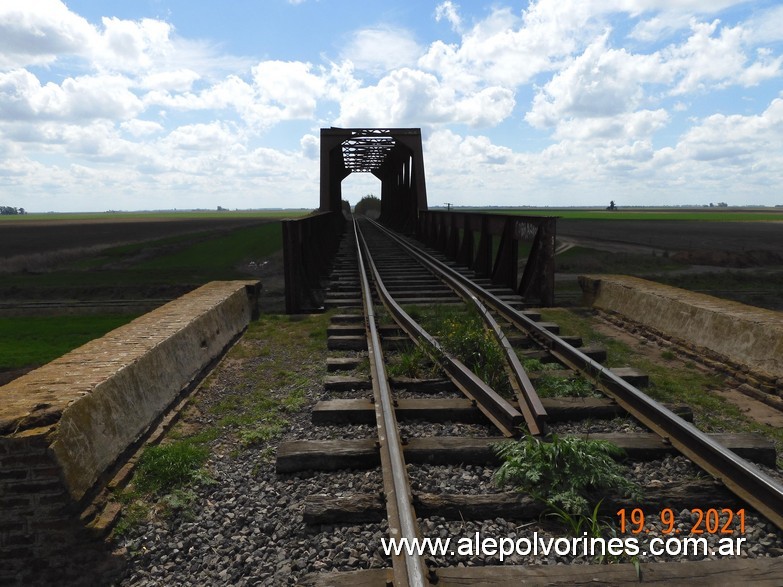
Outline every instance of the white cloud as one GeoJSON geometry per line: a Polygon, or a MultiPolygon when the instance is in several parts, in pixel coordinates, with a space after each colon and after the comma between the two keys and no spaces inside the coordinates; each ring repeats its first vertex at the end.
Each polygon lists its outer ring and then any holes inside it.
{"type": "Polygon", "coordinates": [[[162,132],[165,128],[159,123],[154,121],[135,119],[122,122],[120,128],[135,137],[141,137],[162,132]]]}
{"type": "Polygon", "coordinates": [[[103,17],[102,22],[104,29],[97,39],[93,60],[98,66],[109,70],[132,71],[148,70],[156,63],[166,60],[173,50],[171,39],[172,26],[160,20],[146,19],[139,21],[124,20],[114,17],[103,17]]]}
{"type": "Polygon", "coordinates": [[[193,84],[201,78],[200,74],[190,69],[180,69],[172,71],[158,71],[152,72],[141,77],[138,84],[141,88],[153,90],[166,90],[182,92],[191,90],[193,84]]]}
{"type": "Polygon", "coordinates": [[[37,0],[33,2],[0,2],[0,68],[15,68],[52,63],[62,54],[79,54],[91,43],[96,31],[86,20],[72,12],[60,0],[37,0]]]}
{"type": "Polygon", "coordinates": [[[744,25],[746,32],[746,38],[749,43],[771,43],[783,40],[783,5],[777,5],[753,15],[744,25]]]}
{"type": "Polygon", "coordinates": [[[102,119],[125,119],[133,117],[143,110],[143,104],[129,88],[131,81],[121,76],[112,75],[84,76],[64,79],[61,86],[50,82],[42,86],[36,76],[25,70],[15,70],[7,73],[0,73],[0,119],[31,120],[44,120],[57,119],[75,121],[102,119]]]}
{"type": "Polygon", "coordinates": [[[339,126],[408,126],[417,127],[447,123],[462,123],[473,127],[494,126],[509,116],[515,104],[513,92],[504,88],[492,87],[462,96],[449,87],[442,85],[433,74],[405,68],[393,72],[383,78],[374,86],[364,87],[345,96],[342,101],[340,115],[336,123],[339,126]]]}
{"type": "Polygon", "coordinates": [[[274,105],[281,109],[285,119],[296,118],[305,118],[313,115],[319,97],[324,91],[324,82],[321,77],[311,72],[312,67],[309,63],[274,61],[264,61],[253,67],[252,72],[254,85],[258,92],[262,103],[274,105]]]}
{"type": "Polygon", "coordinates": [[[674,157],[699,161],[715,162],[717,166],[740,164],[748,157],[761,161],[773,158],[779,162],[783,162],[783,99],[776,97],[762,114],[748,116],[715,114],[708,117],[685,133],[671,153],[674,157]]]}
{"type": "Polygon", "coordinates": [[[382,74],[397,68],[413,65],[422,51],[410,30],[382,26],[362,29],[354,33],[349,43],[341,52],[342,59],[350,61],[358,70],[370,72],[374,74],[382,74]]]}
{"type": "Polygon", "coordinates": [[[716,20],[708,23],[690,20],[691,36],[681,45],[670,45],[660,51],[661,57],[671,71],[675,73],[678,81],[670,90],[670,94],[676,96],[716,89],[721,89],[733,85],[752,86],[781,75],[781,65],[783,61],[781,57],[773,58],[767,49],[761,48],[756,51],[756,60],[752,62],[747,54],[749,34],[748,30],[741,24],[734,27],[720,26],[720,21],[716,20]]]}
{"type": "MultiPolygon", "coordinates": [[[[435,202],[485,203],[490,192],[494,203],[529,204],[555,193],[571,202],[626,200],[628,192],[660,201],[669,193],[680,204],[683,195],[708,189],[734,190],[783,184],[783,101],[769,97],[771,82],[783,76],[783,6],[749,7],[739,0],[543,0],[487,7],[442,0],[423,10],[448,37],[427,36],[427,26],[405,29],[371,20],[345,38],[346,46],[334,63],[316,52],[293,60],[277,46],[259,44],[258,56],[237,59],[210,41],[181,38],[173,23],[157,19],[127,20],[110,16],[91,24],[60,1],[0,2],[0,194],[34,194],[40,205],[13,202],[31,209],[54,209],[53,193],[89,207],[88,194],[113,193],[129,208],[150,193],[173,206],[184,197],[190,205],[259,206],[311,202],[318,185],[319,126],[411,126],[424,128],[428,190],[435,202]],[[289,131],[302,138],[281,149],[273,141],[289,131]],[[519,128],[523,117],[535,130],[519,128]],[[720,97],[719,107],[704,97],[720,97]],[[671,146],[655,147],[661,137],[671,146]]],[[[763,187],[767,200],[774,188],[763,187]]]]}
{"type": "Polygon", "coordinates": [[[437,6],[435,12],[435,19],[439,22],[444,19],[449,22],[453,30],[459,32],[462,27],[462,22],[458,10],[459,6],[448,0],[446,0],[437,6]]]}
{"type": "Polygon", "coordinates": [[[178,127],[160,141],[163,146],[174,150],[197,151],[220,151],[237,144],[237,136],[224,123],[212,122],[187,125],[178,127]]]}
{"type": "Polygon", "coordinates": [[[623,113],[613,116],[602,116],[583,119],[568,119],[559,124],[553,137],[558,140],[591,141],[595,140],[606,143],[611,142],[620,142],[625,143],[642,139],[648,139],[657,131],[665,127],[670,118],[664,109],[653,110],[644,110],[623,113]]]}
{"type": "MultiPolygon", "coordinates": [[[[593,43],[579,56],[552,78],[535,96],[531,110],[525,116],[525,120],[536,128],[557,128],[559,138],[576,130],[581,134],[589,133],[589,124],[578,130],[572,121],[582,119],[606,119],[613,116],[622,117],[638,108],[646,99],[644,84],[664,83],[672,75],[657,55],[637,55],[606,47],[609,36],[605,34],[593,43]]],[[[607,123],[593,124],[598,136],[605,134],[607,123]]],[[[619,126],[625,126],[625,122],[619,120],[619,126]]],[[[609,121],[610,126],[618,124],[609,121]]]]}
{"type": "Polygon", "coordinates": [[[314,135],[306,134],[300,140],[300,145],[304,157],[311,160],[317,160],[320,156],[320,138],[314,135]]]}

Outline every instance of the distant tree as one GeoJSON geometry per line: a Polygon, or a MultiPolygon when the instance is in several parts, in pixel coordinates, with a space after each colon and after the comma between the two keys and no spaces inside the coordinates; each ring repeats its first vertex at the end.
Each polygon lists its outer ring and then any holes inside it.
{"type": "Polygon", "coordinates": [[[607,208],[607,210],[609,210],[613,211],[617,208],[615,203],[613,199],[612,201],[611,199],[610,204],[607,208]]]}
{"type": "Polygon", "coordinates": [[[365,215],[372,218],[377,218],[380,216],[381,206],[381,200],[372,194],[368,194],[359,201],[354,208],[354,213],[358,215],[365,215]]]}
{"type": "Polygon", "coordinates": [[[7,206],[0,206],[0,214],[3,215],[15,215],[19,214],[19,210],[15,207],[7,206]]]}
{"type": "Polygon", "coordinates": [[[728,207],[728,203],[724,202],[720,202],[716,205],[719,207],[728,207]]]}

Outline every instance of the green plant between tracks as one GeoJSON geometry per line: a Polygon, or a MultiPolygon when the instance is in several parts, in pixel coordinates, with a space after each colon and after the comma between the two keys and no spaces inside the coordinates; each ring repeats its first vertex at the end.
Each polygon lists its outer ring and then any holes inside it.
{"type": "Polygon", "coordinates": [[[506,370],[506,365],[503,353],[493,334],[485,328],[483,319],[475,308],[463,306],[448,306],[438,305],[431,308],[411,307],[406,309],[409,315],[421,323],[425,330],[437,338],[444,350],[458,359],[494,390],[505,395],[510,395],[511,389],[506,370]]]}
{"type": "MultiPolygon", "coordinates": [[[[614,459],[625,454],[621,448],[608,441],[552,435],[550,443],[527,435],[518,441],[506,442],[496,445],[495,450],[504,462],[493,477],[498,486],[510,485],[517,491],[526,493],[545,505],[545,515],[562,523],[574,537],[600,538],[616,537],[616,530],[609,519],[602,519],[599,513],[603,498],[596,501],[597,494],[615,491],[635,499],[639,497],[640,488],[625,476],[624,468],[614,459]]],[[[618,562],[618,558],[603,554],[594,560],[599,563],[618,562]]]]}
{"type": "Polygon", "coordinates": [[[526,436],[519,440],[501,443],[495,449],[503,462],[495,475],[495,481],[499,486],[509,485],[518,491],[527,493],[556,511],[561,510],[572,515],[589,515],[590,505],[596,495],[614,490],[631,497],[638,497],[639,488],[627,479],[624,469],[615,459],[624,455],[623,449],[608,441],[552,435],[550,443],[535,437],[526,436]]]}
{"type": "Polygon", "coordinates": [[[544,374],[535,383],[535,387],[539,397],[545,398],[564,397],[590,397],[601,396],[601,394],[596,392],[592,384],[582,377],[560,377],[544,374]]]}

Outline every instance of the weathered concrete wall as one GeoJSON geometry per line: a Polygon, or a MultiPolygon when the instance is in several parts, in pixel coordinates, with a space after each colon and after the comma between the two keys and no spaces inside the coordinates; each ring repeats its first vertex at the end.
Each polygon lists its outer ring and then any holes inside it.
{"type": "MultiPolygon", "coordinates": [[[[212,282],[129,323],[0,388],[0,568],[29,558],[46,559],[53,545],[79,534],[77,505],[103,474],[149,427],[188,385],[247,325],[257,311],[258,282],[212,282]]],[[[11,577],[0,574],[0,584],[11,577]]]]}
{"type": "Polygon", "coordinates": [[[704,348],[747,368],[765,378],[773,380],[783,378],[783,314],[632,277],[612,275],[590,275],[578,277],[586,303],[600,309],[618,313],[636,322],[696,346],[704,348]]]}

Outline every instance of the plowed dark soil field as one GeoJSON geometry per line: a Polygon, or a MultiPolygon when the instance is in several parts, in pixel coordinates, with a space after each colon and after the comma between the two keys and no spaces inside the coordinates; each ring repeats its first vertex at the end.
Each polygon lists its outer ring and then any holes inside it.
{"type": "Polygon", "coordinates": [[[152,240],[190,233],[234,228],[267,222],[267,219],[255,218],[211,218],[156,219],[142,220],[111,217],[106,219],[68,220],[18,220],[0,223],[0,250],[4,259],[20,255],[48,253],[72,249],[89,248],[152,240]]]}
{"type": "Polygon", "coordinates": [[[647,248],[670,255],[674,259],[688,264],[744,267],[783,264],[783,222],[709,222],[682,220],[588,220],[559,219],[557,227],[558,237],[575,240],[582,244],[591,243],[595,245],[614,246],[620,252],[624,246],[647,248]]]}

